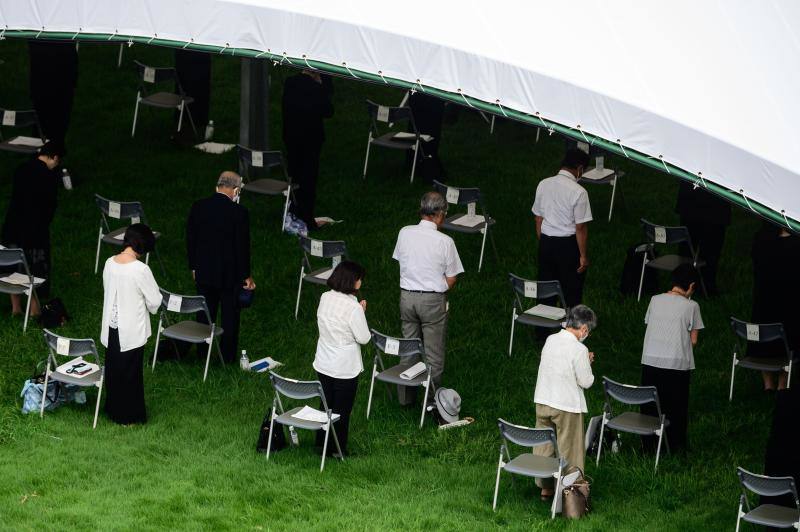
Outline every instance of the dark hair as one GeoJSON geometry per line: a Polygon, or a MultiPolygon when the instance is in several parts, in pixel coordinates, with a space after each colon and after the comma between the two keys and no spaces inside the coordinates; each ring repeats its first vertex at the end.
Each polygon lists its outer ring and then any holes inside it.
{"type": "Polygon", "coordinates": [[[579,167],[587,168],[590,161],[589,155],[577,148],[569,148],[567,151],[562,161],[561,166],[563,168],[576,169],[579,167]]]}
{"type": "Polygon", "coordinates": [[[335,291],[347,294],[354,294],[356,291],[355,285],[358,280],[363,280],[365,273],[365,269],[357,263],[352,261],[342,261],[335,269],[327,281],[327,286],[335,291]]]}
{"type": "Polygon", "coordinates": [[[37,156],[44,155],[43,156],[64,158],[66,154],[66,149],[63,142],[51,140],[44,144],[39,150],[37,156]]]}
{"type": "Polygon", "coordinates": [[[691,284],[697,281],[697,273],[694,267],[690,263],[685,263],[680,265],[672,272],[671,277],[672,285],[680,288],[683,290],[688,290],[691,284]]]}
{"type": "Polygon", "coordinates": [[[147,254],[153,250],[155,245],[155,237],[152,231],[147,225],[140,223],[129,225],[125,232],[123,242],[123,249],[129,246],[139,255],[147,254]]]}

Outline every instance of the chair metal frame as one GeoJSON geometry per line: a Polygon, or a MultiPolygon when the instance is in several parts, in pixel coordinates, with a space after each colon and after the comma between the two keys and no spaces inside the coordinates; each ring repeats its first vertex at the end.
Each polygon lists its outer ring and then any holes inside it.
{"type": "Polygon", "coordinates": [[[333,270],[342,260],[346,260],[348,256],[345,241],[325,241],[307,237],[299,236],[298,241],[303,254],[301,265],[294,317],[297,319],[298,315],[303,282],[307,282],[320,285],[326,285],[326,279],[321,279],[312,274],[319,274],[323,273],[329,269],[333,270]],[[311,263],[309,256],[331,259],[331,267],[318,270],[312,270],[311,263]]]}
{"type": "MultiPolygon", "coordinates": [[[[648,241],[642,251],[644,251],[638,292],[637,297],[637,301],[641,300],[642,289],[645,270],[649,263],[656,259],[652,258],[654,249],[656,244],[672,245],[677,244],[686,243],[689,249],[691,257],[685,257],[678,255],[666,255],[658,258],[673,256],[687,259],[698,272],[705,266],[705,262],[701,258],[699,254],[699,247],[695,248],[692,243],[689,231],[686,226],[665,226],[652,223],[643,218],[640,221],[646,237],[648,241]],[[663,242],[657,242],[656,230],[663,231],[663,242]]],[[[698,275],[703,294],[707,297],[707,290],[702,275],[698,275]]]]}
{"type": "Polygon", "coordinates": [[[281,232],[284,232],[284,224],[288,210],[290,198],[296,202],[294,191],[299,186],[292,183],[292,179],[288,172],[281,152],[276,150],[268,151],[254,150],[238,143],[237,150],[240,168],[243,178],[242,189],[245,191],[265,195],[279,195],[268,192],[263,192],[253,188],[260,182],[271,182],[284,184],[286,188],[279,193],[285,197],[285,199],[281,223],[281,232]],[[262,178],[250,181],[250,171],[254,168],[262,168],[268,170],[278,166],[283,175],[283,181],[267,178],[262,178]],[[261,153],[262,164],[259,166],[253,166],[253,153],[261,153]]]}
{"type": "MultiPolygon", "coordinates": [[[[162,298],[156,339],[152,361],[151,370],[153,372],[155,368],[161,335],[170,327],[190,320],[183,320],[171,325],[167,312],[174,312],[178,314],[194,314],[198,312],[203,312],[210,327],[210,334],[200,342],[194,342],[165,335],[165,337],[174,340],[188,341],[195,344],[204,343],[208,344],[207,353],[202,381],[206,382],[212,348],[215,344],[214,340],[216,336],[220,336],[224,331],[221,327],[217,327],[215,323],[211,318],[204,296],[200,295],[193,296],[177,294],[160,288],[162,298]],[[171,296],[181,297],[181,306],[179,310],[169,310],[171,296]],[[166,328],[162,325],[166,323],[166,328]]],[[[217,352],[223,367],[225,364],[218,341],[216,342],[217,352]]]]}
{"type": "MultiPolygon", "coordinates": [[[[611,403],[612,398],[623,404],[630,405],[640,405],[655,402],[657,413],[656,418],[659,422],[659,428],[652,432],[659,437],[657,447],[654,469],[657,473],[662,441],[665,443],[667,452],[670,451],[668,439],[665,430],[669,422],[661,410],[656,386],[637,386],[620,383],[603,376],[603,384],[605,400],[602,417],[600,435],[596,459],[596,466],[599,466],[600,457],[602,449],[605,426],[618,417],[613,415],[611,403]],[[642,396],[636,399],[625,398],[614,388],[622,388],[629,392],[639,392],[642,396]]],[[[624,429],[612,429],[618,432],[628,432],[624,429]]]]}
{"type": "MultiPolygon", "coordinates": [[[[140,201],[117,201],[106,198],[98,194],[95,194],[95,202],[101,212],[96,249],[94,272],[97,275],[99,268],[99,261],[101,246],[103,239],[113,232],[128,228],[122,227],[112,230],[109,223],[108,218],[112,218],[122,220],[128,220],[130,225],[137,223],[146,223],[143,207],[140,201]],[[119,205],[119,216],[113,216],[110,207],[112,204],[119,205]]],[[[153,251],[159,263],[163,274],[166,276],[166,269],[156,246],[153,251]]],[[[109,239],[104,242],[110,245],[123,246],[123,239],[109,239]]],[[[145,264],[149,264],[149,260],[150,252],[145,255],[145,264]]],[[[153,231],[156,239],[160,238],[161,233],[153,231]]]]}
{"type": "Polygon", "coordinates": [[[13,295],[27,294],[26,308],[24,316],[23,333],[27,332],[27,327],[30,315],[31,298],[40,303],[35,289],[43,283],[35,283],[35,277],[30,271],[23,248],[5,248],[0,250],[0,266],[9,266],[22,265],[23,272],[28,278],[30,282],[26,285],[14,285],[0,281],[0,293],[5,293],[13,295]]]}
{"type": "Polygon", "coordinates": [[[45,138],[40,125],[36,111],[34,109],[22,110],[17,110],[4,108],[0,108],[0,150],[31,155],[39,151],[39,147],[10,144],[10,142],[20,135],[17,135],[5,140],[1,130],[4,128],[20,128],[33,126],[38,134],[38,138],[42,141],[42,145],[48,140],[45,138]],[[7,112],[14,113],[14,124],[4,125],[4,120],[7,112]]]}
{"type": "Polygon", "coordinates": [[[188,104],[194,103],[194,99],[186,94],[181,85],[176,69],[173,67],[153,67],[144,64],[138,61],[134,61],[135,67],[139,79],[131,135],[132,139],[135,135],[138,117],[138,113],[140,104],[151,107],[174,109],[179,110],[179,120],[177,130],[179,133],[182,128],[184,112],[188,116],[194,135],[197,136],[197,130],[188,104]],[[181,102],[175,106],[158,105],[148,101],[147,98],[152,95],[147,92],[147,84],[157,84],[162,83],[174,80],[177,92],[171,92],[161,91],[167,94],[179,97],[181,102]],[[152,72],[152,80],[146,79],[148,72],[152,72]]]}
{"type": "MultiPolygon", "coordinates": [[[[512,311],[511,328],[508,352],[510,358],[512,353],[516,322],[525,312],[525,307],[523,304],[523,299],[533,299],[537,300],[545,298],[557,297],[562,308],[567,309],[565,299],[559,281],[555,280],[547,281],[541,281],[525,279],[509,272],[509,278],[514,294],[514,298],[512,304],[512,311]],[[531,286],[527,283],[535,283],[536,287],[536,296],[530,296],[526,295],[526,285],[531,286]]],[[[549,320],[542,318],[542,324],[533,325],[542,327],[557,328],[561,327],[561,321],[553,320],[549,320]],[[552,324],[548,324],[547,321],[552,321],[552,324]]]]}
{"type": "Polygon", "coordinates": [[[734,342],[729,395],[729,401],[732,401],[735,372],[737,366],[747,369],[753,369],[763,371],[787,371],[787,387],[790,389],[794,354],[789,346],[784,327],[782,323],[749,323],[731,316],[730,321],[733,332],[737,338],[734,342]],[[762,362],[754,362],[745,357],[740,359],[737,355],[742,347],[741,340],[747,342],[763,343],[781,339],[786,355],[786,363],[779,366],[770,363],[766,360],[762,362]]]}
{"type": "Polygon", "coordinates": [[[70,338],[56,334],[44,328],[43,336],[49,351],[47,361],[40,408],[40,418],[43,417],[48,384],[51,380],[68,384],[73,384],[83,387],[96,386],[98,390],[92,428],[96,428],[101,397],[103,389],[105,367],[101,363],[94,339],[84,339],[70,338]],[[99,376],[81,385],[78,379],[61,379],[56,371],[58,367],[56,356],[71,357],[73,358],[92,354],[95,364],[99,365],[99,376]],[[57,353],[59,339],[68,341],[68,353],[57,353]]]}
{"type": "Polygon", "coordinates": [[[482,193],[478,187],[456,187],[447,185],[434,179],[433,188],[445,198],[448,204],[462,206],[467,206],[467,214],[474,214],[478,206],[485,221],[474,227],[467,227],[452,223],[462,217],[465,213],[459,213],[447,218],[442,225],[443,230],[469,234],[482,233],[482,239],[478,267],[480,273],[482,266],[487,236],[490,238],[496,260],[499,260],[493,234],[490,229],[497,221],[488,215],[482,193]]]}
{"type": "MultiPolygon", "coordinates": [[[[366,416],[368,420],[370,415],[375,381],[377,380],[391,384],[415,387],[422,386],[425,390],[420,418],[419,429],[423,427],[428,404],[428,397],[433,395],[435,391],[435,386],[432,380],[431,369],[427,361],[422,340],[418,338],[400,338],[392,337],[371,329],[372,343],[376,351],[372,369],[366,416]],[[393,380],[386,380],[381,378],[382,374],[386,371],[401,367],[410,367],[414,364],[406,365],[403,361],[388,368],[384,365],[381,355],[382,354],[407,358],[419,356],[426,365],[424,381],[416,383],[412,380],[405,384],[400,384],[393,380]],[[398,354],[386,352],[387,339],[398,343],[398,354]],[[380,371],[377,370],[380,365],[380,371]]],[[[388,392],[391,398],[391,387],[388,392]]]]}
{"type": "Polygon", "coordinates": [[[406,106],[384,106],[367,99],[367,110],[370,120],[370,125],[362,178],[366,177],[371,146],[375,144],[382,147],[406,151],[411,150],[414,154],[410,178],[410,183],[414,181],[418,152],[425,158],[424,143],[417,128],[411,108],[406,106]],[[381,134],[378,122],[385,123],[390,130],[397,123],[408,122],[411,128],[413,136],[406,139],[395,139],[396,131],[391,131],[381,134]]]}
{"type": "MultiPolygon", "coordinates": [[[[495,512],[499,492],[500,474],[512,460],[509,450],[509,442],[531,449],[541,445],[552,444],[559,469],[552,474],[556,480],[553,501],[551,505],[551,520],[555,517],[558,501],[561,491],[562,474],[566,464],[565,459],[560,456],[558,448],[556,434],[554,428],[534,428],[510,423],[498,417],[498,426],[502,441],[497,469],[492,508],[495,512]]],[[[538,478],[551,478],[549,477],[534,477],[538,478]]],[[[511,476],[516,474],[510,471],[511,476]]]]}
{"type": "Polygon", "coordinates": [[[794,499],[797,516],[796,521],[779,528],[794,528],[800,531],[800,501],[793,476],[776,477],[756,474],[737,466],[737,475],[739,479],[742,491],[740,495],[737,515],[736,532],[739,532],[741,519],[754,524],[765,525],[764,523],[746,519],[752,511],[771,506],[780,507],[779,505],[765,504],[760,504],[754,508],[751,507],[748,496],[748,491],[760,496],[772,496],[791,495],[794,499]]]}
{"type": "MultiPolygon", "coordinates": [[[[324,430],[325,434],[320,469],[320,474],[324,469],[330,432],[333,433],[334,440],[340,459],[344,462],[344,456],[341,449],[335,429],[335,423],[340,418],[337,414],[333,414],[327,403],[322,385],[319,381],[301,381],[280,376],[272,370],[269,374],[271,383],[275,392],[273,400],[270,418],[269,436],[266,455],[268,461],[271,453],[272,433],[276,421],[280,424],[286,424],[278,418],[286,413],[280,398],[280,394],[295,400],[303,400],[316,397],[320,397],[324,409],[327,415],[327,422],[323,423],[318,429],[298,426],[296,428],[304,428],[308,430],[324,430]]],[[[288,425],[292,431],[295,425],[288,425]]]]}

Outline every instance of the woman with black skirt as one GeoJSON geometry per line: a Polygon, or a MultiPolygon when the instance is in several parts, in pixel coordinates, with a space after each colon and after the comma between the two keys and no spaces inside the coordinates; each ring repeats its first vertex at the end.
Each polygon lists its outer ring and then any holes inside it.
{"type": "Polygon", "coordinates": [[[155,314],[161,305],[162,297],[158,286],[149,267],[138,259],[152,250],[156,239],[149,227],[143,224],[132,224],[125,232],[122,252],[109,258],[105,264],[103,272],[104,298],[101,332],[101,343],[106,347],[105,362],[106,395],[105,412],[113,422],[125,425],[146,422],[147,418],[144,399],[143,376],[143,362],[144,346],[151,333],[150,314],[155,314]]]}

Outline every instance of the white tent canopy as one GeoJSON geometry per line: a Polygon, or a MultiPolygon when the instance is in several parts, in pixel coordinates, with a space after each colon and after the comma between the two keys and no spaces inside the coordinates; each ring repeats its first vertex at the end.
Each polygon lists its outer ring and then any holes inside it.
{"type": "Polygon", "coordinates": [[[599,0],[541,1],[408,0],[400,4],[359,0],[0,0],[0,24],[7,36],[109,39],[195,47],[210,46],[223,53],[271,58],[402,86],[409,84],[486,109],[598,142],[602,145],[706,186],[730,199],[800,229],[800,137],[800,3],[792,0],[670,1],[632,0],[605,2],[599,0]]]}

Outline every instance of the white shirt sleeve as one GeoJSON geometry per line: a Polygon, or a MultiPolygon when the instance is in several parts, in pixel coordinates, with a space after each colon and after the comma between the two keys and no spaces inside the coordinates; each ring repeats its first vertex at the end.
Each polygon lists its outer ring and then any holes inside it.
{"type": "Polygon", "coordinates": [[[371,338],[371,333],[368,326],[363,308],[359,305],[357,309],[356,307],[351,314],[349,321],[349,324],[355,338],[358,343],[363,345],[368,343],[371,338]]]}
{"type": "Polygon", "coordinates": [[[145,303],[148,310],[151,314],[156,314],[162,302],[162,295],[149,267],[145,266],[137,280],[138,280],[139,287],[145,299],[145,303]]]}
{"type": "Polygon", "coordinates": [[[537,186],[537,189],[533,205],[531,211],[536,216],[542,216],[544,215],[542,207],[543,199],[540,193],[540,186],[537,186]]]}
{"type": "Polygon", "coordinates": [[[648,324],[649,316],[651,310],[652,302],[652,297],[648,305],[648,306],[644,319],[644,323],[647,324],[648,324]]]}
{"type": "Polygon", "coordinates": [[[393,253],[392,258],[397,261],[400,261],[402,252],[402,229],[398,235],[395,247],[393,253]]]}
{"type": "Polygon", "coordinates": [[[589,354],[582,351],[573,362],[573,367],[578,385],[582,388],[587,389],[593,384],[594,380],[588,355],[589,354]]]}
{"type": "Polygon", "coordinates": [[[450,238],[446,252],[446,258],[445,277],[454,277],[459,274],[464,272],[463,266],[460,260],[454,241],[450,238]]]}
{"type": "Polygon", "coordinates": [[[691,322],[689,330],[696,330],[703,329],[704,326],[700,312],[699,303],[692,301],[692,307],[691,322]]]}
{"type": "Polygon", "coordinates": [[[582,188],[573,209],[573,214],[576,224],[585,223],[593,220],[588,195],[585,189],[582,188]]]}

